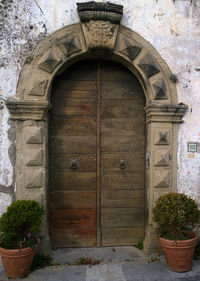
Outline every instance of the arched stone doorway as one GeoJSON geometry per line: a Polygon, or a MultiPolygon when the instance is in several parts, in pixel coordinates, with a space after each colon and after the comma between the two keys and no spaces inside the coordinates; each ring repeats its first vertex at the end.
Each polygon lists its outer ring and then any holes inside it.
{"type": "MultiPolygon", "coordinates": [[[[27,59],[20,74],[17,91],[16,98],[7,101],[7,106],[10,112],[10,119],[15,121],[16,129],[16,199],[36,199],[47,207],[47,198],[49,185],[48,132],[48,111],[51,106],[50,101],[51,86],[54,77],[78,60],[90,58],[97,59],[108,58],[124,65],[136,76],[142,86],[146,99],[146,105],[145,109],[146,115],[147,138],[146,153],[146,211],[147,215],[144,245],[146,252],[151,252],[155,250],[157,243],[152,224],[152,206],[159,195],[176,189],[176,174],[177,166],[176,157],[178,124],[182,122],[182,118],[188,106],[178,103],[176,86],[170,78],[172,74],[163,59],[153,47],[136,33],[121,25],[119,19],[113,21],[109,13],[115,13],[116,9],[112,12],[109,7],[103,15],[95,13],[89,13],[90,15],[80,23],[69,26],[57,31],[44,39],[27,59]]],[[[43,241],[43,246],[48,247],[49,240],[48,211],[42,227],[43,241]]]]}

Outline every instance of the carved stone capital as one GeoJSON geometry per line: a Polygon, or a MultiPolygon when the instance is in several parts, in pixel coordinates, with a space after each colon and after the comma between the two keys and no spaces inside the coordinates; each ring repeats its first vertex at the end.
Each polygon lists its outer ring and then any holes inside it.
{"type": "Polygon", "coordinates": [[[152,122],[174,123],[182,123],[183,121],[182,119],[184,115],[188,108],[188,106],[184,104],[149,104],[149,105],[145,107],[146,115],[146,121],[147,123],[152,122]]]}
{"type": "Polygon", "coordinates": [[[50,107],[50,106],[49,102],[45,101],[41,102],[37,101],[21,101],[11,100],[7,100],[6,105],[9,110],[10,114],[11,114],[10,119],[15,120],[22,120],[22,121],[30,119],[33,120],[44,120],[46,119],[46,115],[50,107]]]}

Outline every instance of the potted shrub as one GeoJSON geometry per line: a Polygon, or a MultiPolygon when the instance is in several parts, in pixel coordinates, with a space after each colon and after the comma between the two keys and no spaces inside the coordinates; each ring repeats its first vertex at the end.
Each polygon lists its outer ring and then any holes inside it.
{"type": "Polygon", "coordinates": [[[33,200],[19,200],[14,202],[9,206],[4,214],[0,218],[0,253],[6,274],[10,278],[24,277],[24,276],[28,275],[33,258],[38,249],[39,245],[39,240],[38,235],[41,222],[42,215],[44,214],[44,208],[39,205],[39,203],[33,200]]]}
{"type": "Polygon", "coordinates": [[[198,239],[196,234],[192,230],[195,223],[199,222],[200,216],[200,212],[195,202],[192,198],[188,197],[184,194],[170,192],[162,196],[157,200],[153,209],[153,220],[157,223],[158,227],[159,238],[159,242],[164,253],[169,267],[171,270],[179,272],[185,272],[191,270],[192,260],[196,244],[198,239]]]}

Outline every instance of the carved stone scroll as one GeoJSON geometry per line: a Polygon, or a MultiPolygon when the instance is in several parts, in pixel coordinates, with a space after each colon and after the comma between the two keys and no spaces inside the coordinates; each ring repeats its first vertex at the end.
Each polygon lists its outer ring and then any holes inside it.
{"type": "Polygon", "coordinates": [[[107,2],[107,3],[98,2],[92,1],[88,2],[82,3],[77,3],[77,8],[79,16],[81,20],[81,22],[88,22],[92,20],[110,21],[111,23],[118,24],[120,23],[123,12],[123,6],[107,2]]]}

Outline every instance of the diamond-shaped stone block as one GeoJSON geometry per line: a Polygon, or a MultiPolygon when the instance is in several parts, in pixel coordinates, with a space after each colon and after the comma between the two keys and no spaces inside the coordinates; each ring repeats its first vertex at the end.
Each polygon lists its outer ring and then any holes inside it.
{"type": "Polygon", "coordinates": [[[158,81],[155,81],[157,82],[153,84],[154,93],[155,93],[154,99],[157,100],[167,99],[166,88],[166,87],[165,83],[163,79],[158,79],[158,81]]]}
{"type": "Polygon", "coordinates": [[[145,74],[147,78],[148,78],[160,72],[152,58],[148,55],[146,56],[140,61],[138,65],[145,74]]]}
{"type": "Polygon", "coordinates": [[[170,142],[169,138],[170,134],[169,131],[157,131],[155,135],[154,144],[157,145],[168,145],[170,142]]]}
{"type": "Polygon", "coordinates": [[[30,92],[29,91],[29,95],[42,96],[45,94],[46,87],[48,82],[48,80],[43,80],[45,81],[39,81],[33,85],[33,86],[30,92]]]}
{"type": "Polygon", "coordinates": [[[26,176],[26,187],[29,188],[39,188],[43,187],[44,179],[44,175],[42,170],[32,170],[32,169],[29,171],[27,171],[26,176]]]}
{"type": "Polygon", "coordinates": [[[65,41],[64,41],[60,44],[59,45],[59,46],[63,52],[66,56],[70,56],[75,53],[81,50],[81,47],[79,39],[76,35],[75,37],[69,38],[65,41]]]}
{"type": "Polygon", "coordinates": [[[160,170],[162,171],[154,171],[154,187],[170,187],[170,172],[165,170],[160,170]]]}
{"type": "Polygon", "coordinates": [[[56,59],[52,52],[49,52],[45,57],[41,63],[39,65],[40,68],[50,73],[54,71],[54,70],[60,62],[56,59]]]}
{"type": "Polygon", "coordinates": [[[121,42],[121,47],[120,52],[126,55],[133,60],[137,57],[141,50],[141,48],[139,46],[133,45],[133,43],[125,39],[124,39],[122,43],[121,42]]]}
{"type": "Polygon", "coordinates": [[[28,149],[27,152],[26,161],[26,165],[29,166],[41,166],[43,163],[43,150],[39,149],[40,150],[36,149],[28,149]]]}
{"type": "Polygon", "coordinates": [[[35,126],[30,126],[25,128],[25,140],[27,144],[41,144],[43,141],[43,137],[42,128],[35,126]]]}
{"type": "Polygon", "coordinates": [[[159,150],[155,152],[154,155],[154,165],[157,166],[169,166],[170,162],[170,155],[169,151],[163,150],[159,150]]]}

